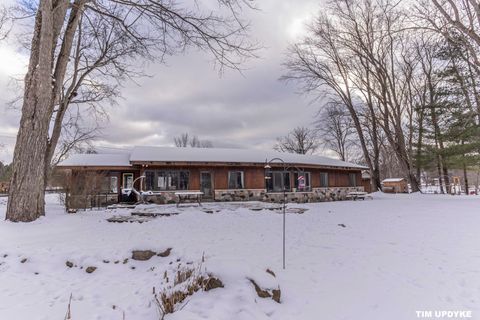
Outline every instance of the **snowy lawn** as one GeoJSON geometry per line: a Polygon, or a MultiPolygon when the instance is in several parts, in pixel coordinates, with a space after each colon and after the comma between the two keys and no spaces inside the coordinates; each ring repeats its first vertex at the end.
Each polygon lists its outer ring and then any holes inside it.
{"type": "MultiPolygon", "coordinates": [[[[0,221],[0,319],[64,319],[71,293],[72,320],[114,319],[141,320],[160,319],[153,300],[153,286],[159,292],[164,284],[164,271],[174,272],[178,264],[199,263],[205,253],[204,267],[223,281],[225,287],[194,294],[179,312],[166,316],[167,320],[210,319],[215,320],[246,319],[309,319],[313,320],[360,319],[417,319],[415,310],[472,310],[473,319],[480,319],[480,197],[425,195],[375,195],[373,200],[336,202],[288,206],[309,208],[304,214],[287,214],[287,269],[281,270],[282,216],[269,210],[253,211],[243,205],[204,204],[215,213],[206,213],[197,208],[182,209],[178,215],[159,217],[144,223],[108,223],[106,218],[116,215],[129,215],[132,209],[121,209],[65,214],[54,195],[48,195],[47,216],[29,225],[0,221]],[[261,286],[281,289],[281,304],[258,297],[248,278],[255,279],[261,286]],[[134,249],[149,249],[159,252],[173,247],[170,257],[155,256],[147,261],[126,260],[134,249]],[[89,265],[98,268],[90,275],[84,271],[89,265]],[[275,278],[264,271],[268,268],[277,273],[275,278]],[[73,262],[74,268],[66,267],[66,261],[73,262]]],[[[7,198],[0,198],[0,219],[4,219],[7,198]]],[[[176,209],[171,205],[166,211],[176,209]]]]}

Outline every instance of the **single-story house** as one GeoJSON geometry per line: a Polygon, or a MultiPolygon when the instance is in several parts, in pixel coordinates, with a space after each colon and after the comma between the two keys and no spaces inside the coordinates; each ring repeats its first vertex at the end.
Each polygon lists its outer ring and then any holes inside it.
{"type": "Polygon", "coordinates": [[[315,155],[303,155],[270,151],[239,149],[154,147],[139,146],[127,153],[117,154],[75,154],[59,164],[57,169],[66,174],[65,180],[65,188],[70,199],[68,206],[80,208],[91,205],[85,202],[108,203],[135,201],[135,195],[130,192],[134,188],[149,193],[148,200],[158,203],[171,203],[176,200],[175,191],[184,190],[203,192],[203,200],[220,201],[239,201],[243,200],[282,201],[284,188],[287,193],[288,201],[297,202],[305,202],[341,200],[351,191],[363,191],[361,172],[367,167],[334,159],[315,155]]]}
{"type": "Polygon", "coordinates": [[[408,183],[406,179],[404,178],[387,178],[389,179],[385,179],[381,182],[382,186],[382,191],[386,193],[408,193],[408,183]]]}

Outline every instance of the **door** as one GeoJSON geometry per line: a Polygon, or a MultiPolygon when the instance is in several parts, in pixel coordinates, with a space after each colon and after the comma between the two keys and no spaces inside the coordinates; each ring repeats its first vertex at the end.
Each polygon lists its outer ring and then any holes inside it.
{"type": "Polygon", "coordinates": [[[123,175],[122,188],[125,189],[132,189],[133,185],[134,178],[134,174],[132,173],[124,173],[123,175]]]}
{"type": "Polygon", "coordinates": [[[206,171],[202,171],[201,173],[200,171],[200,191],[204,193],[204,197],[207,198],[212,198],[213,194],[213,189],[212,176],[211,172],[206,171]]]}
{"type": "Polygon", "coordinates": [[[134,193],[130,191],[133,189],[134,175],[133,173],[123,173],[122,175],[121,202],[134,202],[136,201],[136,197],[134,193]]]}

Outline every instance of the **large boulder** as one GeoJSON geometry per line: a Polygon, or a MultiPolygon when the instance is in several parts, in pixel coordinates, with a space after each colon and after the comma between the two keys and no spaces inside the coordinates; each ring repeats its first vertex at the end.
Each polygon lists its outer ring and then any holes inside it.
{"type": "Polygon", "coordinates": [[[149,250],[135,250],[133,251],[132,252],[132,258],[133,260],[142,261],[146,261],[156,255],[156,252],[149,250]]]}

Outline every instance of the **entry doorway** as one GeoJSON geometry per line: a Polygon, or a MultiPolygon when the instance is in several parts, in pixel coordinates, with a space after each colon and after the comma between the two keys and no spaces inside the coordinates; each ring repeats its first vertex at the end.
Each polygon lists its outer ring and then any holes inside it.
{"type": "Polygon", "coordinates": [[[133,185],[134,178],[134,174],[132,173],[123,173],[122,182],[122,189],[132,189],[133,185]]]}
{"type": "Polygon", "coordinates": [[[204,171],[200,172],[200,191],[204,193],[203,197],[206,198],[213,198],[213,182],[212,177],[213,179],[212,173],[209,171],[204,171]]]}

